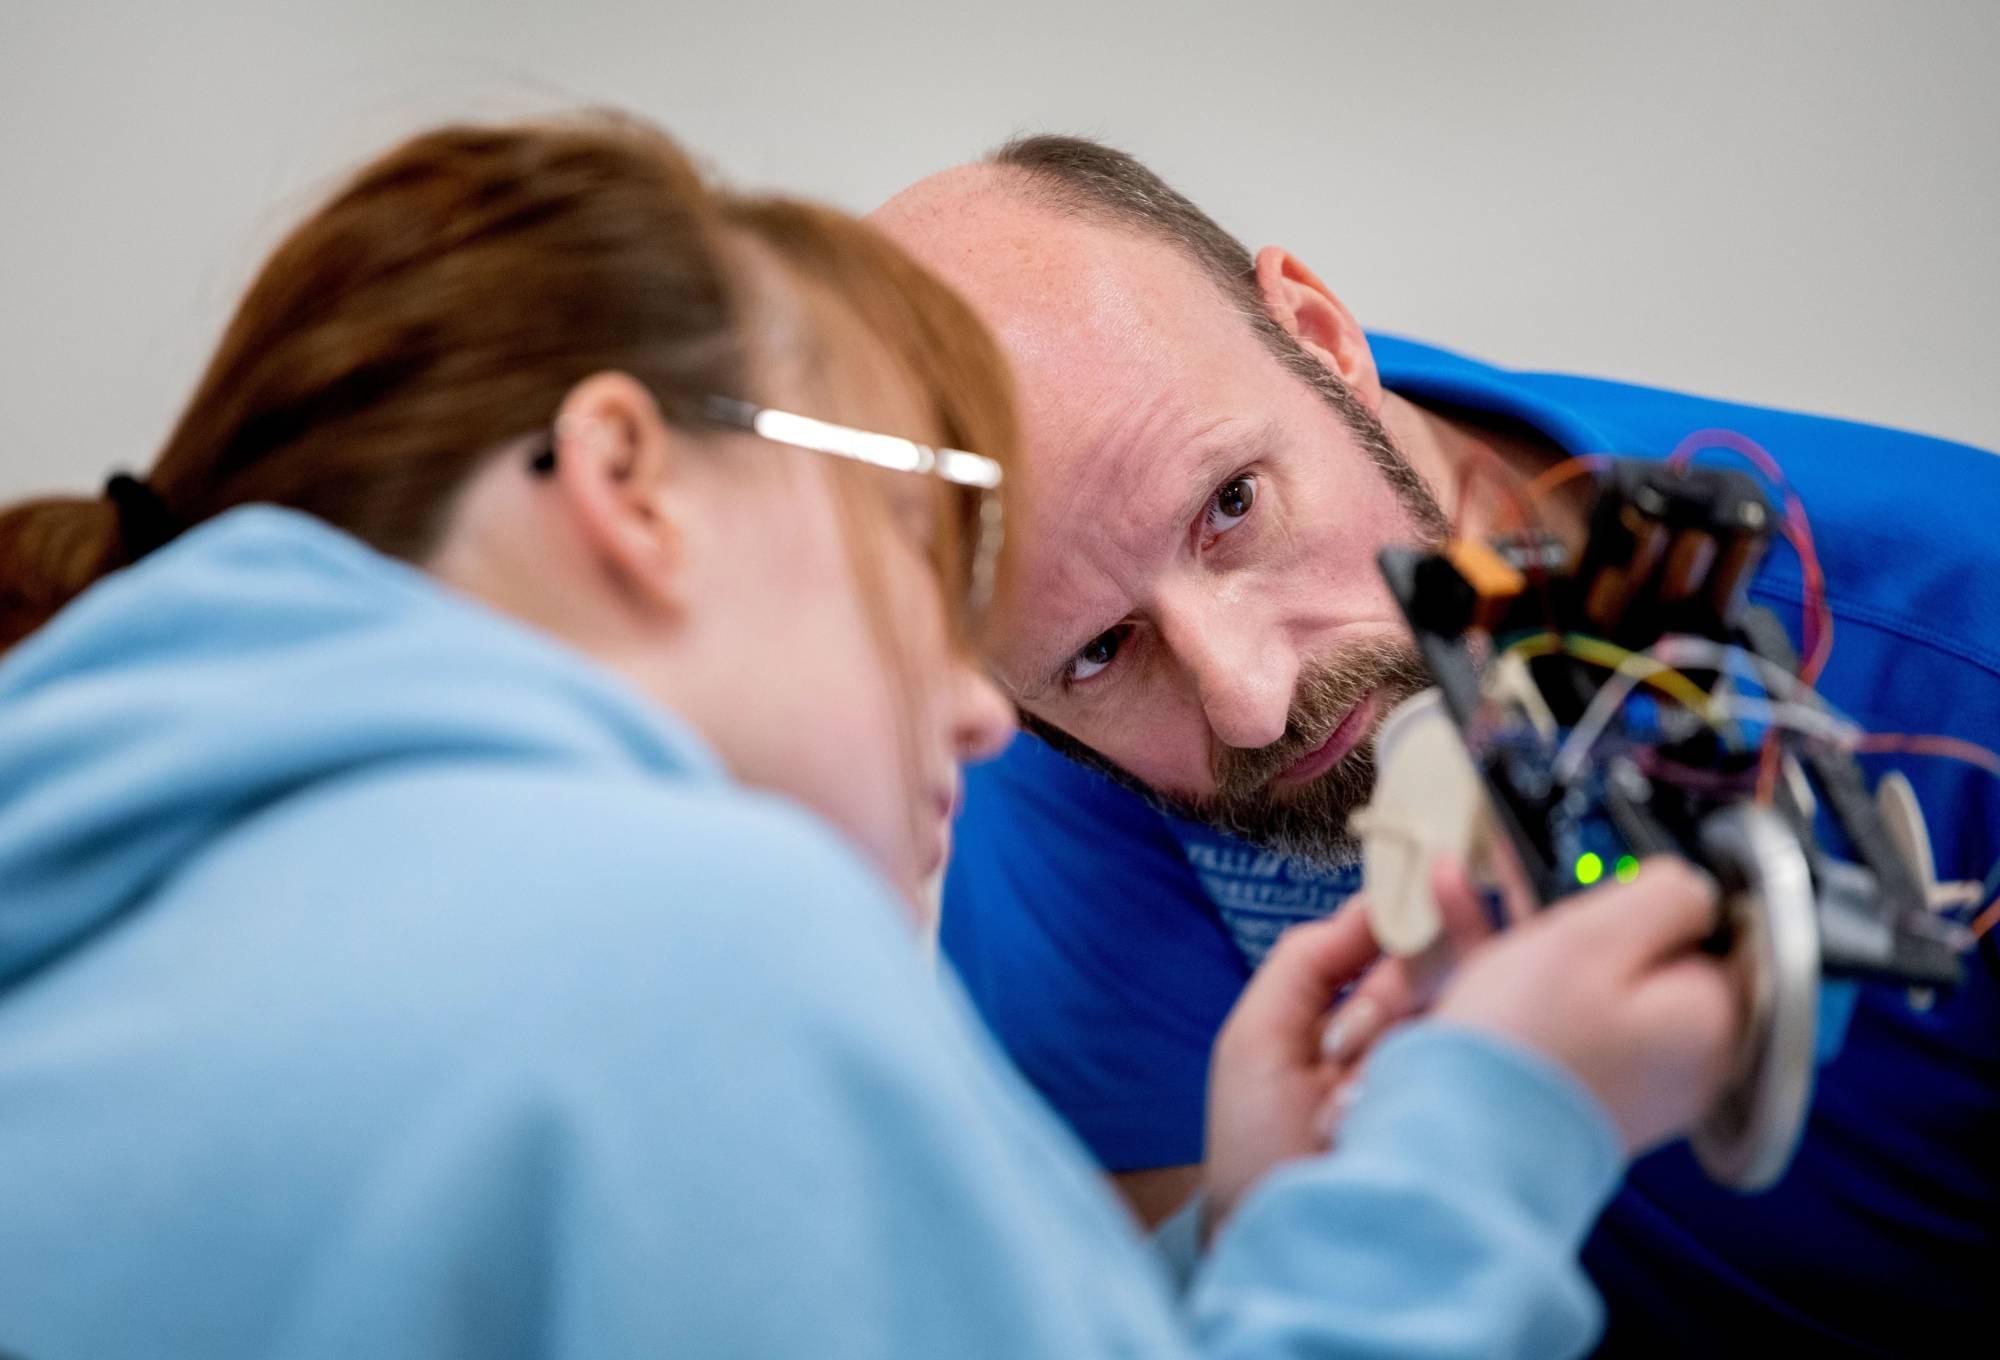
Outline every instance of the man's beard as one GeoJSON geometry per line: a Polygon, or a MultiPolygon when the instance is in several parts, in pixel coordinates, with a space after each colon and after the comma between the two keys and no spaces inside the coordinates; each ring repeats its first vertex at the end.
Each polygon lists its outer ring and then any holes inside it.
{"type": "MultiPolygon", "coordinates": [[[[1411,642],[1398,639],[1354,644],[1302,668],[1283,735],[1269,746],[1252,750],[1224,748],[1213,762],[1215,793],[1197,799],[1154,789],[1062,731],[1024,714],[1024,725],[1069,757],[1110,777],[1169,814],[1207,824],[1265,848],[1326,863],[1351,862],[1359,853],[1348,819],[1370,797],[1376,773],[1372,732],[1321,777],[1295,788],[1279,789],[1273,781],[1303,757],[1317,749],[1356,705],[1373,693],[1381,700],[1377,718],[1433,682],[1411,642]]],[[[1448,521],[1434,495],[1397,448],[1385,427],[1352,392],[1280,327],[1259,312],[1252,325],[1286,369],[1304,381],[1334,409],[1399,500],[1423,547],[1436,547],[1448,536],[1448,521]]]]}
{"type": "Polygon", "coordinates": [[[1288,854],[1335,862],[1353,859],[1356,847],[1348,819],[1370,797],[1376,774],[1373,733],[1365,733],[1346,756],[1313,781],[1287,789],[1276,783],[1286,770],[1319,748],[1356,706],[1372,695],[1378,699],[1377,719],[1431,682],[1427,670],[1408,642],[1382,640],[1350,646],[1324,662],[1313,663],[1301,674],[1282,738],[1254,751],[1223,747],[1214,763],[1215,793],[1188,804],[1192,815],[1243,839],[1288,854]]]}
{"type": "Polygon", "coordinates": [[[1028,717],[1026,726],[1063,753],[1137,792],[1156,808],[1175,816],[1204,823],[1265,848],[1330,864],[1353,860],[1357,847],[1348,825],[1352,813],[1370,797],[1376,772],[1372,733],[1364,736],[1345,757],[1313,781],[1285,789],[1275,781],[1302,758],[1319,748],[1356,706],[1372,694],[1379,700],[1378,717],[1432,682],[1413,646],[1403,641],[1377,640],[1348,646],[1332,657],[1309,665],[1299,679],[1283,736],[1271,744],[1257,749],[1222,748],[1213,762],[1215,792],[1196,798],[1153,788],[1059,730],[1028,717]]]}

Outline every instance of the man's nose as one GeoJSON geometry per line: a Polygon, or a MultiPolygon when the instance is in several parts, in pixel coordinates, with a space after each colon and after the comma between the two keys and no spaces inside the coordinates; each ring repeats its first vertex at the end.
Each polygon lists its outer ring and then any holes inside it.
{"type": "Polygon", "coordinates": [[[1221,598],[1161,613],[1158,623],[1164,640],[1190,678],[1214,737],[1229,747],[1255,750],[1279,740],[1285,732],[1299,672],[1298,654],[1284,631],[1239,602],[1221,598]]]}
{"type": "Polygon", "coordinates": [[[956,757],[962,763],[975,763],[992,758],[1004,749],[1016,731],[1017,723],[1014,707],[996,685],[977,666],[961,661],[954,664],[950,700],[951,736],[956,757]]]}

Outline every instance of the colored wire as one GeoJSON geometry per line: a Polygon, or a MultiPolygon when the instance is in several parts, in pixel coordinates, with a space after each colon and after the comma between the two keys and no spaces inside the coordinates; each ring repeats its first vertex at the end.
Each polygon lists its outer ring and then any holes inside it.
{"type": "MultiPolygon", "coordinates": [[[[1772,481],[1785,501],[1785,513],[1780,528],[1799,555],[1802,573],[1802,609],[1805,659],[1799,673],[1809,684],[1817,680],[1831,654],[1834,620],[1826,597],[1824,576],[1807,514],[1778,461],[1759,445],[1736,432],[1720,429],[1703,429],[1688,435],[1667,458],[1669,466],[1686,467],[1699,452],[1715,447],[1738,453],[1750,461],[1772,481]]],[[[1593,454],[1574,457],[1548,467],[1528,485],[1526,498],[1533,507],[1575,478],[1604,469],[1614,460],[1610,454],[1593,454]]]]}
{"type": "Polygon", "coordinates": [[[1668,458],[1669,467],[1687,467],[1698,453],[1713,448],[1738,453],[1764,473],[1779,490],[1785,507],[1781,529],[1800,558],[1802,577],[1802,626],[1805,658],[1798,674],[1807,684],[1815,683],[1830,657],[1833,640],[1834,618],[1826,597],[1825,582],[1808,517],[1801,501],[1776,459],[1749,437],[1724,429],[1702,429],[1687,435],[1668,458]]]}
{"type": "MultiPolygon", "coordinates": [[[[1686,636],[1663,639],[1653,652],[1684,666],[1726,671],[1735,660],[1748,664],[1765,690],[1786,701],[1812,708],[1837,717],[1821,696],[1809,684],[1768,658],[1708,639],[1686,636]]],[[[1760,805],[1767,806],[1774,802],[1782,755],[1778,738],[1780,730],[1801,730],[1801,724],[1784,720],[1775,724],[1765,738],[1752,797],[1760,805]]],[[[1840,730],[1841,739],[1851,740],[1860,735],[1859,727],[1848,722],[1840,730]]]]}
{"type": "Polygon", "coordinates": [[[1536,507],[1561,487],[1583,475],[1599,472],[1609,467],[1613,460],[1610,454],[1586,454],[1572,457],[1551,465],[1530,482],[1526,490],[1528,504],[1536,507]]]}
{"type": "MultiPolygon", "coordinates": [[[[1643,683],[1662,691],[1714,727],[1734,716],[1768,723],[1773,731],[1792,730],[1856,753],[1901,753],[1941,757],[1972,765],[2000,778],[2000,754],[1978,743],[1943,734],[1867,733],[1834,712],[1807,680],[1754,653],[1699,637],[1668,637],[1646,654],[1582,635],[1532,634],[1505,649],[1526,659],[1558,652],[1614,670],[1613,677],[1599,690],[1555,758],[1554,773],[1564,784],[1573,782],[1579,767],[1633,689],[1643,683]],[[1748,663],[1778,700],[1707,692],[1671,664],[1726,673],[1736,659],[1748,663]]],[[[1687,767],[1649,750],[1640,753],[1640,763],[1652,774],[1686,786],[1718,793],[1740,790],[1742,781],[1687,767]]],[[[2000,861],[1996,861],[1979,893],[1988,904],[1969,925],[1974,941],[2000,926],[2000,861]]],[[[1776,777],[1778,746],[1767,739],[1760,762],[1758,797],[1768,803],[1776,777]]]]}
{"type": "Polygon", "coordinates": [[[1478,454],[1460,461],[1450,523],[1450,535],[1455,539],[1461,536],[1468,489],[1476,474],[1499,489],[1511,514],[1515,531],[1523,538],[1531,540],[1528,564],[1524,573],[1539,600],[1545,622],[1552,632],[1557,626],[1547,566],[1542,557],[1540,540],[1546,536],[1546,529],[1531,499],[1523,499],[1520,475],[1496,455],[1478,454]]]}
{"type": "Polygon", "coordinates": [[[1850,745],[1862,735],[1858,727],[1832,713],[1812,689],[1767,659],[1703,639],[1667,637],[1649,653],[1633,653],[1601,640],[1570,636],[1564,637],[1562,650],[1596,664],[1607,664],[1606,658],[1616,657],[1614,678],[1599,690],[1559,751],[1552,771],[1561,782],[1574,783],[1585,760],[1633,689],[1640,683],[1653,683],[1715,728],[1730,716],[1752,716],[1778,729],[1794,730],[1838,744],[1850,745]],[[1668,663],[1727,671],[1733,657],[1748,660],[1782,701],[1776,704],[1750,696],[1724,696],[1707,693],[1668,663]]]}
{"type": "Polygon", "coordinates": [[[1513,645],[1508,650],[1526,658],[1559,651],[1588,663],[1612,669],[1614,678],[1600,689],[1559,751],[1552,771],[1565,783],[1573,782],[1584,758],[1599,739],[1624,699],[1641,683],[1652,685],[1697,715],[1709,721],[1710,695],[1679,671],[1653,657],[1597,639],[1575,634],[1535,634],[1513,645]]]}
{"type": "Polygon", "coordinates": [[[1636,653],[1602,640],[1580,634],[1533,634],[1509,647],[1508,651],[1528,659],[1560,651],[1577,659],[1616,671],[1628,663],[1647,662],[1636,674],[1632,684],[1645,683],[1654,686],[1688,708],[1701,712],[1709,701],[1709,694],[1680,672],[1641,653],[1636,653]]]}
{"type": "Polygon", "coordinates": [[[1760,697],[1745,695],[1717,695],[1712,702],[1711,715],[1718,718],[1746,718],[1778,729],[1795,731],[1849,749],[1863,737],[1859,728],[1822,710],[1795,703],[1775,702],[1760,697]]]}
{"type": "Polygon", "coordinates": [[[1909,753],[1949,758],[1979,767],[2000,779],[2000,756],[1988,748],[1963,739],[1943,735],[1888,733],[1871,733],[1860,738],[1854,749],[1870,753],[1909,753]]]}
{"type": "Polygon", "coordinates": [[[1661,639],[1650,651],[1649,655],[1684,669],[1704,669],[1724,673],[1736,662],[1747,664],[1755,673],[1758,683],[1780,699],[1832,711],[1814,689],[1789,670],[1764,657],[1734,645],[1688,635],[1675,635],[1661,639]]]}
{"type": "Polygon", "coordinates": [[[1740,775],[1690,766],[1663,756],[1657,750],[1648,748],[1634,752],[1634,758],[1641,771],[1651,778],[1716,797],[1740,796],[1751,791],[1752,780],[1740,775]]]}
{"type": "Polygon", "coordinates": [[[1774,731],[1768,734],[1759,755],[1758,774],[1754,791],[1754,800],[1758,805],[1769,807],[1775,800],[1777,782],[1781,767],[1781,750],[1774,731]]]}

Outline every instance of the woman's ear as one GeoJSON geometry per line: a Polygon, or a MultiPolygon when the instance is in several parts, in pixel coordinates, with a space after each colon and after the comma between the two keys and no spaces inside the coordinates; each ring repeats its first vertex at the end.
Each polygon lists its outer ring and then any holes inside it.
{"type": "Polygon", "coordinates": [[[1383,389],[1363,328],[1318,277],[1296,257],[1281,248],[1272,246],[1261,249],[1255,259],[1256,283],[1267,313],[1362,401],[1370,411],[1379,414],[1383,389]]]}
{"type": "Polygon", "coordinates": [[[682,508],[683,439],[668,426],[647,387],[625,373],[605,372],[580,381],[564,399],[555,424],[555,489],[585,544],[614,586],[640,607],[680,613],[687,605],[682,508]]]}

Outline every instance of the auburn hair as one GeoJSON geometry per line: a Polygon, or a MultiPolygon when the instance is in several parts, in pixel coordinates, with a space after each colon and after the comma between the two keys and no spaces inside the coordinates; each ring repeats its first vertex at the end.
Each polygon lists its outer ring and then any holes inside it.
{"type": "MultiPolygon", "coordinates": [[[[162,451],[142,476],[170,532],[183,531],[238,505],[266,502],[307,512],[389,555],[420,563],[435,549],[461,489],[486,458],[522,435],[547,427],[572,386],[596,372],[624,371],[650,389],[670,421],[711,394],[751,396],[755,350],[747,333],[744,237],[761,241],[803,276],[828,285],[934,400],[941,430],[956,444],[1010,463],[1016,436],[1006,368],[994,343],[960,299],[867,225],[832,210],[773,198],[736,198],[710,187],[690,159],[665,133],[627,116],[597,113],[557,121],[443,128],[413,137],[365,166],[281,243],[254,279],[162,451]]],[[[130,543],[113,500],[55,497],[0,509],[0,649],[23,639],[80,592],[152,545],[130,543]]],[[[954,560],[953,524],[941,523],[940,566],[954,560]]]]}

